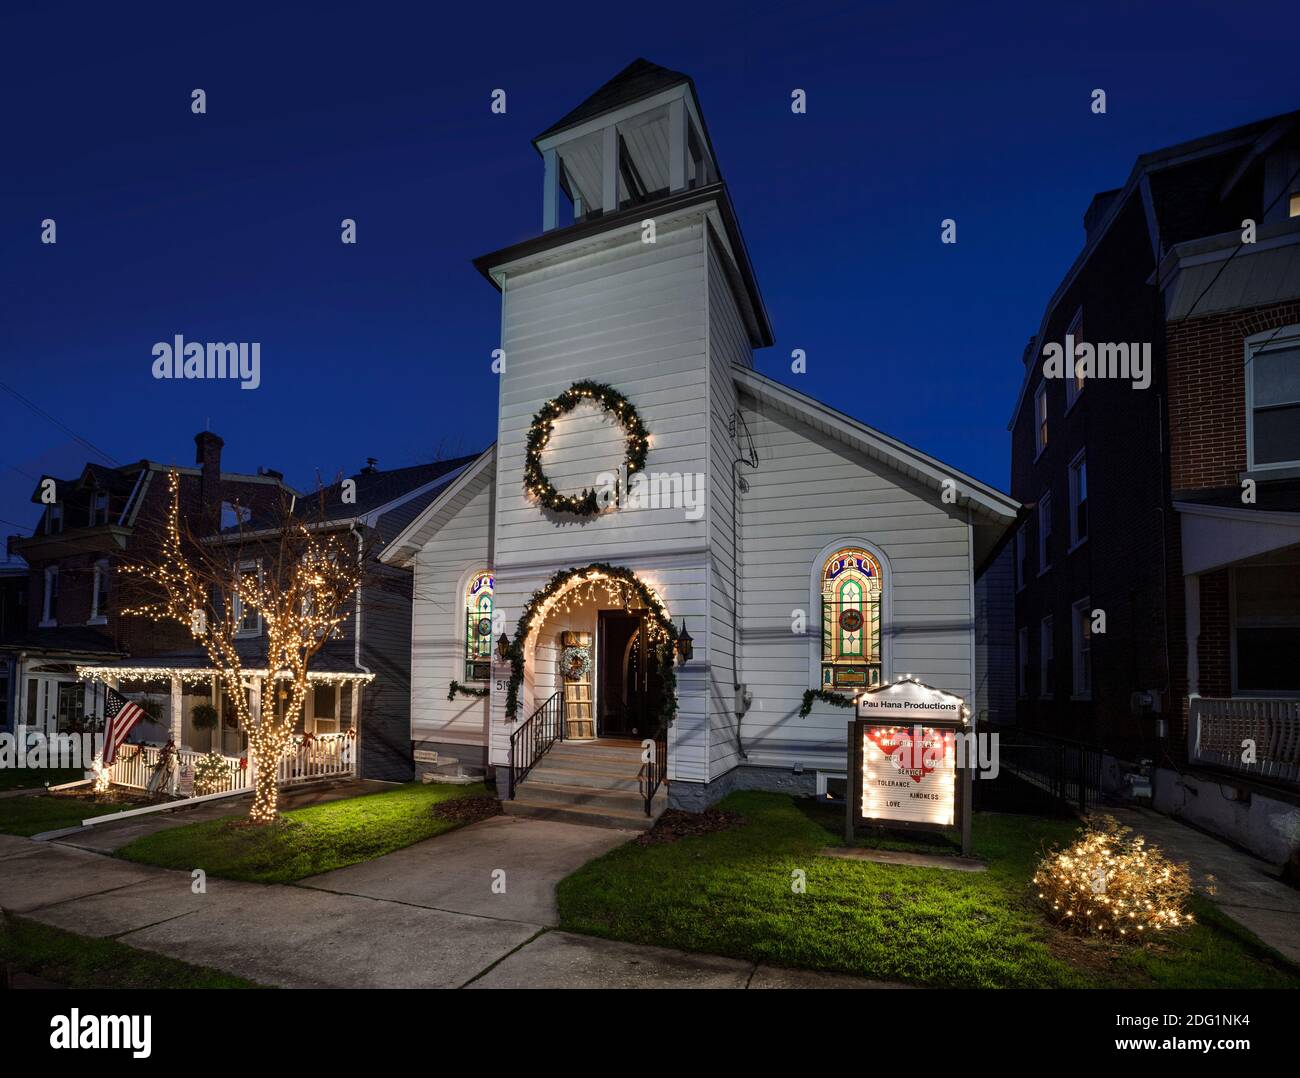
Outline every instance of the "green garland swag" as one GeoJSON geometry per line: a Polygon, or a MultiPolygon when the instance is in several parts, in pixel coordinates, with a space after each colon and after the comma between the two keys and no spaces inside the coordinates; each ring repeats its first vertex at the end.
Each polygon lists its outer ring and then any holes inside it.
{"type": "Polygon", "coordinates": [[[819,700],[837,707],[850,708],[855,706],[856,701],[841,694],[821,689],[809,689],[804,692],[798,717],[806,717],[810,714],[814,700],[819,700]]]}
{"type": "Polygon", "coordinates": [[[675,669],[673,664],[677,631],[657,597],[630,569],[605,563],[592,563],[584,567],[574,567],[556,572],[546,584],[531,596],[517,623],[514,639],[510,642],[508,658],[511,664],[511,674],[506,693],[506,712],[508,721],[515,721],[518,709],[518,693],[524,677],[524,645],[537,612],[546,601],[572,583],[598,574],[617,579],[627,584],[666,634],[667,642],[658,646],[662,684],[662,704],[659,716],[662,725],[671,724],[677,710],[675,669]]]}
{"type": "Polygon", "coordinates": [[[462,684],[455,680],[450,682],[447,699],[450,701],[454,699],[457,694],[480,698],[488,696],[489,691],[488,687],[477,688],[462,684]]]}
{"type": "Polygon", "coordinates": [[[596,516],[602,509],[595,489],[584,489],[580,495],[561,495],[546,476],[542,464],[542,454],[551,437],[555,421],[584,401],[593,401],[618,418],[625,430],[626,451],[625,464],[628,475],[643,470],[647,454],[649,434],[636,410],[624,396],[608,385],[583,379],[575,383],[558,396],[545,403],[532,420],[528,431],[524,483],[525,489],[547,509],[583,517],[596,516]]]}

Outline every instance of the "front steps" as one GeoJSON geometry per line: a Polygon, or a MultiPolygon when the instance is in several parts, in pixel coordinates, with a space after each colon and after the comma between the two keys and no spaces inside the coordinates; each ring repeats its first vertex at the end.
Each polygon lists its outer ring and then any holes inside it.
{"type": "Polygon", "coordinates": [[[639,777],[642,765],[640,742],[601,741],[556,743],[537,763],[516,790],[514,799],[502,802],[507,815],[621,829],[648,830],[667,806],[667,784],[661,785],[652,803],[652,815],[647,816],[639,777]]]}

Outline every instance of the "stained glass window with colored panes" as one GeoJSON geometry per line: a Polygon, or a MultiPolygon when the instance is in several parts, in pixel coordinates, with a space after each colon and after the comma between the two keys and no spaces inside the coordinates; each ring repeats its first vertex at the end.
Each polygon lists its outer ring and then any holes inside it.
{"type": "Polygon", "coordinates": [[[879,684],[881,679],[881,604],[883,593],[883,580],[879,564],[871,554],[857,548],[844,548],[828,558],[822,569],[822,689],[851,691],[879,684]]]}
{"type": "Polygon", "coordinates": [[[465,598],[465,681],[489,679],[493,645],[493,602],[494,580],[491,573],[484,571],[474,574],[467,586],[465,598]]]}

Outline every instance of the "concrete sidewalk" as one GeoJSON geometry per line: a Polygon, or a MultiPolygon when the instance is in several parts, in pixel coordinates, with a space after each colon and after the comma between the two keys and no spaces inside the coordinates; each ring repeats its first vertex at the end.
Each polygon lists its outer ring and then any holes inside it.
{"type": "Polygon", "coordinates": [[[1189,863],[1196,890],[1205,892],[1207,875],[1215,876],[1213,901],[1220,910],[1291,961],[1300,964],[1300,892],[1284,884],[1273,875],[1268,864],[1174,818],[1144,808],[1123,807],[1104,810],[1161,849],[1172,860],[1189,863]]]}
{"type": "Polygon", "coordinates": [[[856,978],[776,968],[746,961],[608,941],[556,931],[555,884],[578,866],[633,837],[633,833],[498,816],[374,860],[285,886],[208,879],[205,894],[193,894],[190,874],[126,863],[77,846],[0,836],[0,907],[13,913],[88,936],[115,938],[128,945],[282,987],[719,987],[898,987],[856,978]]]}

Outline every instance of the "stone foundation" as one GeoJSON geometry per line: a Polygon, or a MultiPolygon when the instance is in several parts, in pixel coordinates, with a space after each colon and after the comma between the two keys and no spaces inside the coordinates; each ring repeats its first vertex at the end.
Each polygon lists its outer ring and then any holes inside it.
{"type": "Polygon", "coordinates": [[[713,805],[735,790],[759,790],[797,796],[816,796],[816,772],[810,769],[796,775],[788,768],[740,766],[707,783],[697,783],[674,781],[669,784],[669,807],[691,812],[701,811],[713,805]]]}

